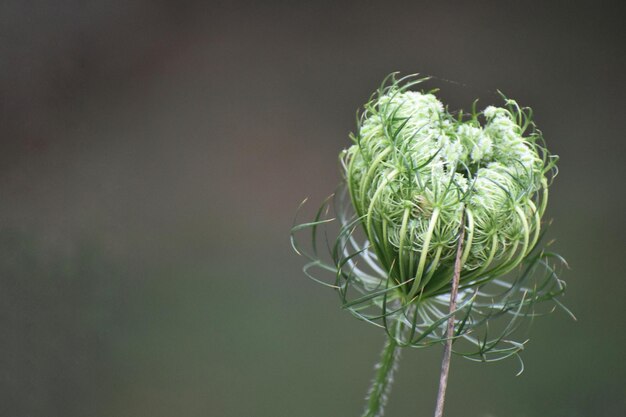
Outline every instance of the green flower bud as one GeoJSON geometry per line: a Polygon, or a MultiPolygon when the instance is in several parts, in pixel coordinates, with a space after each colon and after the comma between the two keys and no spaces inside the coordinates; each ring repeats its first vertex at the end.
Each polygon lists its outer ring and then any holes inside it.
{"type": "Polygon", "coordinates": [[[519,318],[534,314],[535,303],[553,299],[564,292],[564,283],[557,277],[554,265],[565,261],[556,255],[538,249],[549,184],[556,173],[556,158],[545,149],[541,132],[533,124],[531,111],[506,98],[502,107],[489,106],[481,112],[474,108],[471,113],[450,112],[432,92],[417,92],[409,89],[425,80],[407,77],[397,81],[392,73],[359,114],[357,130],[351,135],[352,145],[340,154],[345,185],[333,199],[324,203],[314,221],[295,226],[292,230],[292,243],[296,251],[311,259],[304,269],[307,275],[337,290],[346,309],[359,318],[384,328],[397,345],[421,347],[446,340],[446,321],[452,317],[457,335],[477,350],[454,353],[481,360],[506,357],[517,353],[524,345],[508,339],[519,318]],[[449,313],[451,285],[460,246],[460,272],[456,312],[449,313]],[[310,229],[313,253],[306,253],[293,236],[303,229],[310,229]],[[487,334],[487,324],[499,316],[510,319],[495,336],[487,334]],[[335,242],[326,242],[332,261],[327,261],[318,253],[319,239],[336,235],[335,242]],[[333,202],[340,230],[320,232],[320,228],[330,226],[335,219],[325,217],[333,202]],[[334,282],[329,283],[313,275],[316,268],[333,273],[334,282]]]}
{"type": "Polygon", "coordinates": [[[565,283],[556,276],[555,264],[565,263],[558,255],[537,249],[541,234],[541,220],[546,208],[549,184],[556,173],[556,158],[545,149],[541,133],[533,124],[531,111],[504,97],[504,107],[489,106],[479,113],[474,106],[470,114],[450,112],[432,92],[417,92],[409,89],[425,80],[406,77],[398,81],[393,73],[387,78],[359,115],[356,133],[352,134],[352,145],[341,153],[344,183],[340,193],[323,203],[313,222],[293,226],[292,243],[295,250],[311,260],[303,269],[309,277],[333,288],[339,293],[344,308],[357,317],[384,329],[388,336],[367,400],[364,416],[382,415],[401,347],[424,347],[441,342],[444,346],[436,415],[442,415],[451,352],[474,360],[491,361],[517,355],[525,344],[511,339],[522,318],[536,316],[535,304],[552,299],[569,313],[555,298],[564,292],[565,283]],[[293,235],[304,229],[310,230],[312,253],[304,251],[293,235]],[[313,275],[315,269],[333,273],[334,281],[329,283],[313,275]],[[331,261],[326,260],[317,250],[323,237],[329,250],[331,261]],[[338,218],[326,218],[332,206],[338,218]],[[329,228],[338,222],[339,230],[329,228]],[[334,243],[327,238],[335,233],[334,243]]]}
{"type": "Polygon", "coordinates": [[[389,277],[409,299],[419,293],[426,296],[435,294],[450,282],[460,227],[468,227],[464,244],[462,283],[483,282],[486,276],[493,277],[509,271],[521,263],[535,244],[540,231],[540,220],[545,206],[541,201],[547,197],[547,175],[554,166],[555,158],[548,155],[537,143],[540,138],[537,132],[526,133],[528,115],[511,99],[505,108],[488,107],[483,113],[474,112],[465,118],[451,114],[433,94],[409,91],[406,85],[392,82],[367,104],[351,147],[342,154],[345,178],[353,205],[380,264],[389,273],[389,277]],[[461,218],[468,220],[462,225],[461,218]]]}

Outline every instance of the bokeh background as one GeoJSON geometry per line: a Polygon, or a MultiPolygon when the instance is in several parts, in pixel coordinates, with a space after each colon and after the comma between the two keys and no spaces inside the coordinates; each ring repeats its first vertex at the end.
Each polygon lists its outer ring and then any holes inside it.
{"type": "MultiPolygon", "coordinates": [[[[336,154],[347,145],[355,112],[387,73],[395,70],[436,75],[435,84],[453,108],[468,106],[474,96],[485,105],[497,102],[496,88],[532,107],[552,151],[562,157],[548,215],[555,220],[547,235],[569,262],[567,304],[579,317],[576,323],[561,311],[535,322],[524,358],[527,370],[518,378],[516,360],[484,365],[453,359],[446,414],[450,417],[614,417],[626,415],[625,318],[624,122],[625,68],[623,13],[608,3],[544,2],[348,2],[64,1],[3,1],[0,10],[0,417],[145,416],[288,417],[357,416],[384,338],[380,331],[341,312],[336,294],[306,279],[300,270],[304,260],[291,251],[287,237],[298,204],[308,195],[311,211],[340,181],[336,154]]],[[[429,416],[433,412],[441,349],[405,351],[388,410],[388,416],[429,416]]]]}

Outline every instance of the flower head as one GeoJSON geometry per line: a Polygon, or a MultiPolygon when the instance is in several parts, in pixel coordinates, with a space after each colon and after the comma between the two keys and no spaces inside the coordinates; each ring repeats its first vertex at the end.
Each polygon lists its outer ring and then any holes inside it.
{"type": "MultiPolygon", "coordinates": [[[[382,326],[401,343],[416,346],[443,337],[443,324],[449,316],[443,308],[448,302],[458,240],[463,234],[460,283],[460,310],[466,310],[465,320],[459,322],[458,334],[477,345],[481,344],[470,335],[491,317],[510,312],[516,320],[523,308],[561,293],[564,285],[551,273],[540,290],[528,286],[538,264],[547,265],[545,253],[533,254],[541,234],[541,219],[545,211],[549,184],[557,159],[545,149],[540,131],[533,126],[530,109],[522,108],[513,100],[506,99],[503,107],[488,106],[482,113],[475,110],[468,114],[450,112],[433,93],[409,90],[424,79],[405,78],[397,81],[393,73],[364,107],[350,147],[341,153],[346,192],[340,194],[338,212],[341,228],[332,251],[333,263],[325,268],[337,272],[335,286],[339,291],[346,307],[359,317],[382,326]],[[503,279],[520,265],[527,267],[512,280],[503,279]],[[349,301],[351,288],[356,288],[363,296],[349,301]],[[503,291],[496,293],[485,291],[494,285],[503,291]],[[361,244],[357,236],[360,227],[364,236],[361,244]],[[349,197],[350,205],[342,196],[349,197]]],[[[314,231],[326,221],[319,218],[306,225],[314,231]]],[[[312,259],[316,266],[324,265],[315,253],[312,259]]],[[[479,347],[479,354],[484,356],[485,346],[479,347]]],[[[518,351],[515,344],[510,351],[518,351]]]]}

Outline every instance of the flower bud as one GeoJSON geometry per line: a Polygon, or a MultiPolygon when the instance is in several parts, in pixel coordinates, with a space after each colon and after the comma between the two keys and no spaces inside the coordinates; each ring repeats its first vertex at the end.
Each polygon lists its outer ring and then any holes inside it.
{"type": "Polygon", "coordinates": [[[353,205],[379,262],[402,292],[410,299],[419,293],[426,296],[437,293],[450,282],[460,227],[467,227],[461,283],[481,282],[509,271],[520,263],[536,243],[544,206],[541,201],[547,194],[547,174],[554,165],[555,158],[547,155],[537,142],[540,137],[537,132],[525,132],[528,115],[513,100],[507,100],[507,107],[498,108],[490,106],[482,113],[458,116],[451,114],[433,94],[407,90],[408,85],[395,82],[384,88],[366,105],[351,147],[343,153],[344,174],[353,205]]]}
{"type": "Polygon", "coordinates": [[[397,345],[421,347],[446,340],[446,321],[453,316],[456,337],[464,339],[477,350],[455,353],[485,361],[488,353],[500,358],[516,354],[524,345],[509,339],[519,318],[534,314],[534,306],[539,302],[553,299],[564,292],[564,282],[558,278],[554,265],[565,262],[558,255],[537,249],[541,234],[541,220],[547,204],[548,187],[556,171],[556,158],[545,149],[541,133],[532,122],[532,111],[505,97],[503,107],[488,106],[482,113],[474,108],[470,114],[450,112],[432,92],[417,92],[409,89],[425,80],[407,77],[397,81],[392,73],[359,113],[357,131],[351,135],[353,144],[340,154],[344,179],[342,191],[322,205],[314,221],[295,226],[292,230],[292,243],[296,251],[310,259],[304,270],[308,276],[337,290],[346,309],[359,318],[384,328],[397,345]],[[319,233],[336,219],[324,218],[331,207],[333,200],[339,227],[334,243],[325,240],[333,262],[325,261],[318,251],[321,237],[328,239],[334,232],[319,233]],[[451,283],[457,258],[460,266],[457,310],[450,314],[451,283]],[[304,251],[293,235],[304,229],[311,230],[312,254],[304,251]],[[510,318],[495,336],[489,334],[487,323],[498,317],[510,318]],[[332,273],[335,282],[329,283],[313,275],[315,268],[332,273]]]}

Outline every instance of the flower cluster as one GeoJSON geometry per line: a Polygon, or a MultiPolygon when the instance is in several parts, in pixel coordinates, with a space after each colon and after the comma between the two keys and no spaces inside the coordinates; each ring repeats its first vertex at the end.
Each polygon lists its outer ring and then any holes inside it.
{"type": "Polygon", "coordinates": [[[547,173],[554,167],[554,161],[539,144],[540,136],[537,131],[524,134],[531,125],[529,115],[512,100],[507,100],[504,108],[488,107],[481,113],[475,111],[468,116],[451,114],[433,94],[407,90],[411,84],[392,83],[381,91],[365,108],[358,131],[353,137],[354,144],[342,154],[346,181],[354,208],[365,229],[367,237],[381,265],[409,299],[419,293],[428,296],[446,288],[452,277],[452,269],[463,212],[466,218],[467,239],[464,243],[462,283],[483,282],[487,279],[508,272],[522,261],[537,242],[547,191],[547,173]]]}
{"type": "Polygon", "coordinates": [[[546,150],[541,133],[532,122],[532,111],[505,97],[503,107],[490,106],[479,112],[475,103],[470,113],[450,112],[432,92],[418,92],[410,89],[425,80],[408,77],[398,80],[391,74],[359,113],[357,131],[351,135],[353,144],[341,153],[344,181],[341,191],[323,204],[313,221],[292,228],[292,243],[296,251],[311,259],[304,269],[308,276],[337,290],[346,309],[359,318],[383,328],[399,346],[425,346],[445,340],[446,321],[454,316],[456,337],[467,341],[478,349],[456,353],[481,360],[496,359],[516,354],[524,345],[509,339],[521,318],[536,314],[534,304],[553,299],[564,292],[565,285],[556,275],[555,267],[564,261],[557,255],[538,248],[541,235],[541,220],[546,208],[549,184],[556,172],[556,158],[546,150]],[[459,246],[461,270],[456,312],[449,312],[451,284],[459,246]],[[311,231],[312,252],[306,252],[293,235],[305,229],[311,231]],[[318,252],[320,238],[334,234],[334,241],[326,241],[331,260],[327,260],[318,252]],[[315,269],[333,273],[334,281],[330,283],[316,276],[315,269]],[[502,326],[486,325],[499,317],[510,317],[502,326]],[[337,221],[326,216],[333,204],[337,221]],[[499,329],[495,336],[486,333],[491,329],[499,329]],[[328,228],[338,223],[339,229],[332,232],[328,228]]]}

